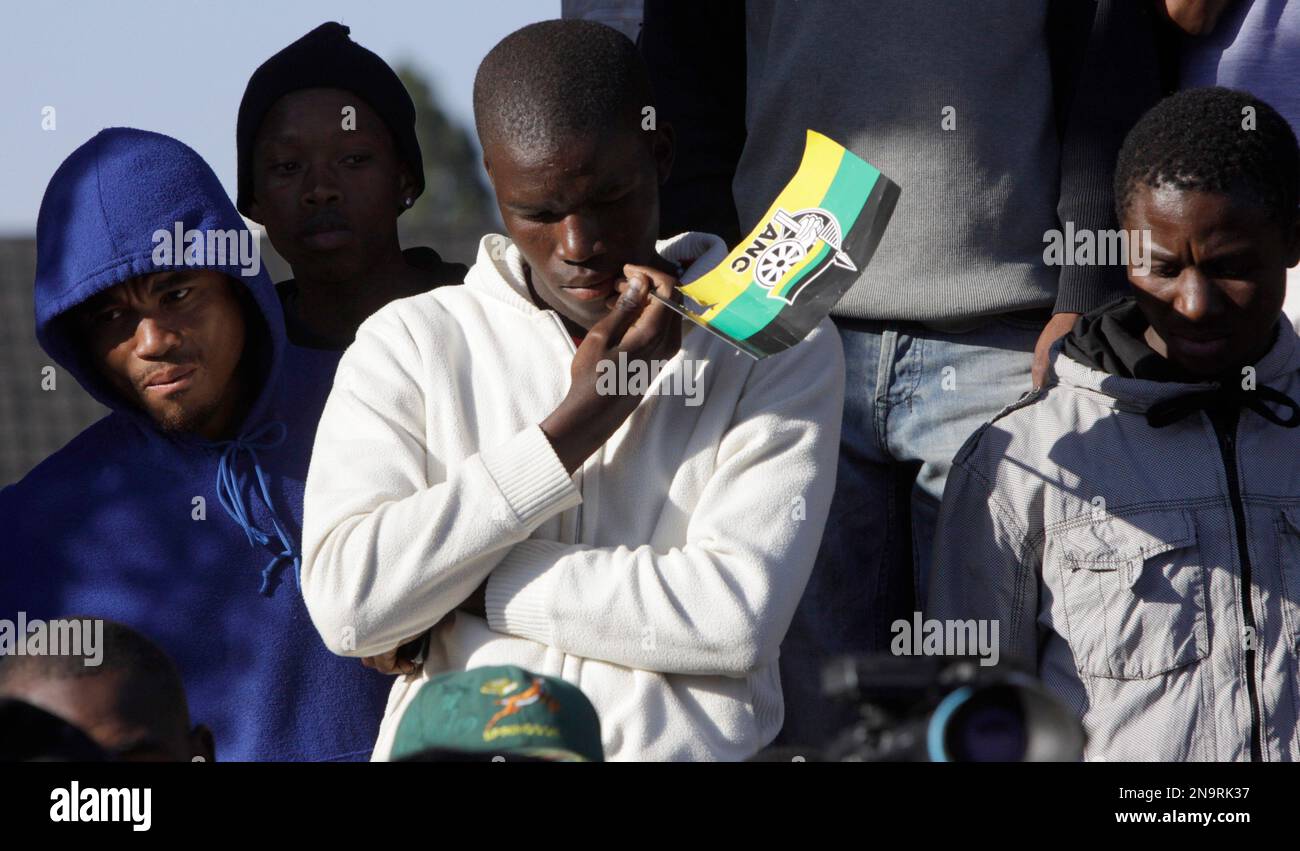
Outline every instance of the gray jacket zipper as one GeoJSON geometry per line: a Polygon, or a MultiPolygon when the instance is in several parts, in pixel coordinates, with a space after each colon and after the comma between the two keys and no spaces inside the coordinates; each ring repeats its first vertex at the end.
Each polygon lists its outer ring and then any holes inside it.
{"type": "MultiPolygon", "coordinates": [[[[1253,611],[1252,594],[1252,570],[1248,547],[1247,526],[1241,493],[1236,455],[1236,436],[1240,415],[1239,409],[1235,408],[1207,413],[1214,428],[1225,470],[1235,525],[1239,559],[1241,567],[1241,594],[1239,599],[1244,627],[1252,637],[1258,635],[1253,611]]],[[[1250,747],[1252,761],[1262,762],[1262,727],[1255,668],[1255,641],[1251,640],[1245,652],[1246,684],[1251,713],[1250,747]]]]}

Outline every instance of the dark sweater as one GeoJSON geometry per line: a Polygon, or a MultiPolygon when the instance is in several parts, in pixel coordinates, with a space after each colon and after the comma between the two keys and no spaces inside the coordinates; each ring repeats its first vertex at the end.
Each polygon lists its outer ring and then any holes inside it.
{"type": "Polygon", "coordinates": [[[953,322],[979,316],[1040,308],[1084,312],[1125,291],[1122,269],[1091,266],[1046,267],[1043,262],[1044,232],[1071,220],[1077,230],[1114,228],[1110,185],[1115,157],[1126,131],[1161,94],[1154,21],[1143,4],[1108,0],[1011,0],[979,7],[964,0],[843,5],[816,0],[710,4],[709,12],[667,0],[647,0],[641,45],[656,88],[661,120],[673,123],[682,142],[663,200],[664,233],[706,226],[734,237],[750,229],[797,167],[806,127],[826,133],[884,171],[903,190],[895,216],[870,266],[832,313],[842,317],[953,322]],[[728,226],[732,200],[719,190],[731,173],[736,221],[728,226]],[[944,108],[951,106],[955,128],[943,129],[944,108]]]}
{"type": "MultiPolygon", "coordinates": [[[[299,292],[295,279],[288,279],[275,285],[284,315],[284,322],[289,341],[294,345],[318,350],[341,351],[347,348],[313,332],[299,317],[299,292]]],[[[428,289],[450,284],[461,284],[468,270],[464,264],[444,261],[436,251],[427,247],[412,247],[401,252],[410,265],[426,273],[428,289]]]]}

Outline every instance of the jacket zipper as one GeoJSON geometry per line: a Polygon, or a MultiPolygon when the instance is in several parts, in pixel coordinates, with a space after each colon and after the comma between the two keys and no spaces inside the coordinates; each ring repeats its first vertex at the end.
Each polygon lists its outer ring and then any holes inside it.
{"type": "Polygon", "coordinates": [[[1252,639],[1245,652],[1246,682],[1251,714],[1251,760],[1257,762],[1262,761],[1261,720],[1255,669],[1255,642],[1252,638],[1257,635],[1252,599],[1252,572],[1248,549],[1247,526],[1241,494],[1235,445],[1239,414],[1238,410],[1232,409],[1222,426],[1216,416],[1210,415],[1224,465],[1235,524],[1239,559],[1241,566],[1241,589],[1240,601],[1243,623],[1252,639]]]}

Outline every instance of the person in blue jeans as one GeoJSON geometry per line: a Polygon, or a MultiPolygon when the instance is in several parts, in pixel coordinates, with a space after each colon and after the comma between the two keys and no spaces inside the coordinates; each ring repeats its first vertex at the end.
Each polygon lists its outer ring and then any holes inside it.
{"type": "Polygon", "coordinates": [[[1163,56],[1155,49],[1157,26],[1169,25],[1147,4],[1102,0],[1012,0],[979,6],[957,0],[933,0],[924,4],[721,2],[702,10],[665,0],[646,0],[641,42],[658,96],[658,120],[672,123],[682,143],[662,196],[664,231],[703,226],[734,241],[753,226],[794,171],[808,128],[823,133],[876,166],[902,188],[898,206],[871,263],[831,313],[843,338],[847,377],[836,491],[816,567],[780,652],[786,723],[776,744],[817,748],[857,717],[852,707],[827,701],[819,680],[824,663],[841,654],[888,653],[893,622],[919,610],[929,568],[930,540],[951,458],[970,433],[1047,376],[1047,351],[1081,314],[1117,297],[1126,287],[1122,265],[1047,265],[1045,241],[1051,233],[1116,229],[1109,188],[1116,154],[1126,131],[1161,94],[1163,56]]]}
{"type": "Polygon", "coordinates": [[[943,330],[920,322],[835,319],[846,354],[846,393],[835,494],[814,573],[782,648],[782,675],[788,715],[782,738],[790,745],[822,744],[853,717],[850,709],[821,699],[821,664],[840,655],[889,652],[892,622],[920,609],[938,510],[953,456],[971,434],[997,412],[1032,388],[1031,369],[1044,322],[1031,314],[991,317],[962,330],[943,330]],[[791,706],[791,697],[807,699],[803,706],[791,706]],[[827,721],[819,737],[818,718],[827,721]]]}

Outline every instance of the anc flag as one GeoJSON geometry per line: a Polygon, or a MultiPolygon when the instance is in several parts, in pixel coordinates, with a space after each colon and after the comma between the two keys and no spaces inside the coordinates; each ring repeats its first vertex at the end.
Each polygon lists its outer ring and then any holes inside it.
{"type": "Polygon", "coordinates": [[[871,165],[822,134],[809,130],[800,167],[757,225],[719,265],[679,290],[696,305],[673,308],[758,359],[799,343],[825,317],[859,276],[877,247],[899,196],[899,187],[871,165]]]}

